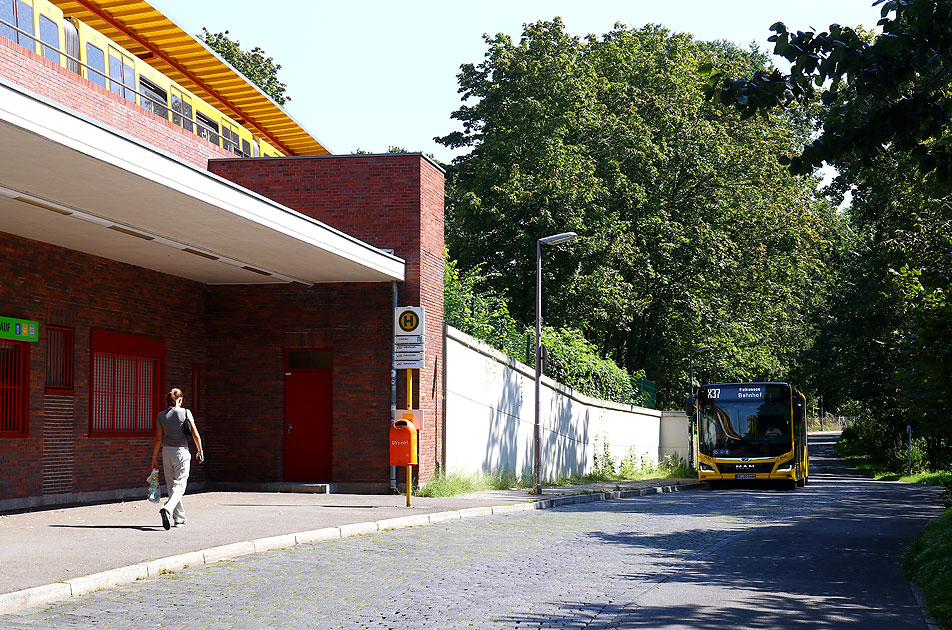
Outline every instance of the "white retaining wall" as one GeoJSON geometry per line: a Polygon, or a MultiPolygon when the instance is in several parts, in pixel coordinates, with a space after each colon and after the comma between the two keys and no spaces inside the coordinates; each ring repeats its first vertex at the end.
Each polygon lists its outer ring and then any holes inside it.
{"type": "MultiPolygon", "coordinates": [[[[534,370],[455,329],[448,327],[445,354],[446,384],[446,471],[467,473],[509,471],[531,475],[534,419],[534,370]]],[[[541,391],[541,442],[542,478],[550,479],[593,471],[596,445],[600,454],[607,438],[615,464],[630,454],[655,462],[666,454],[687,456],[687,416],[589,398],[544,376],[541,391]]]]}

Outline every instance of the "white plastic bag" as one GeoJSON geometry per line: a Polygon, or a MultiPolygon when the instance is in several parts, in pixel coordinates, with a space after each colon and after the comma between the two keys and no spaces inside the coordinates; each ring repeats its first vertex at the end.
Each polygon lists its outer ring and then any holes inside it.
{"type": "Polygon", "coordinates": [[[150,502],[157,503],[161,502],[161,493],[159,489],[158,476],[158,469],[153,469],[146,481],[149,483],[148,499],[150,502]]]}

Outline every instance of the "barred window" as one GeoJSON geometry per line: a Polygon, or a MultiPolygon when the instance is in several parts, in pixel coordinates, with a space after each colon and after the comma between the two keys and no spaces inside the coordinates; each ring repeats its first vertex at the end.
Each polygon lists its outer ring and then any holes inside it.
{"type": "Polygon", "coordinates": [[[47,326],[46,387],[50,389],[73,390],[73,358],[74,336],[72,329],[55,326],[47,326]]]}
{"type": "Polygon", "coordinates": [[[29,345],[23,342],[7,340],[0,340],[0,436],[7,437],[24,436],[28,434],[27,394],[29,345]]]}
{"type": "Polygon", "coordinates": [[[92,338],[91,398],[90,411],[90,433],[98,435],[149,435],[154,430],[156,413],[160,410],[163,375],[164,341],[124,334],[93,331],[92,338]]]}

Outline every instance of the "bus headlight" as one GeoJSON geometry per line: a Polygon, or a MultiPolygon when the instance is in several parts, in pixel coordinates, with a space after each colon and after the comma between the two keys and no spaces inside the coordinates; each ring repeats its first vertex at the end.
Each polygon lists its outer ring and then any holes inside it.
{"type": "Polygon", "coordinates": [[[716,472],[713,466],[704,462],[700,462],[699,465],[699,470],[702,472],[716,472]]]}
{"type": "Polygon", "coordinates": [[[789,472],[793,470],[794,466],[794,460],[789,460],[781,463],[776,468],[775,472],[789,472]]]}

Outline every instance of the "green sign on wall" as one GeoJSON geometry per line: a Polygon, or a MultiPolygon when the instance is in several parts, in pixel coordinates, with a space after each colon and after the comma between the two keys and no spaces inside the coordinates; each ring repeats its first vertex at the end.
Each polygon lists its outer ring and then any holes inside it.
{"type": "Polygon", "coordinates": [[[34,342],[38,341],[39,326],[39,322],[0,316],[0,339],[9,339],[13,340],[34,342]]]}

